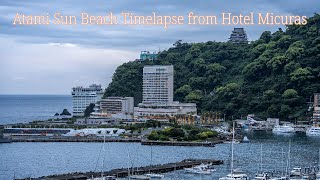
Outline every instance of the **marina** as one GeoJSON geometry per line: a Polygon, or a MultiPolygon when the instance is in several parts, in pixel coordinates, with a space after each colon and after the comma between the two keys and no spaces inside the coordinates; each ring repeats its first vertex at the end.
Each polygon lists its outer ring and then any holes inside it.
{"type": "MultiPolygon", "coordinates": [[[[133,143],[111,142],[105,144],[105,152],[102,156],[105,160],[105,164],[104,169],[101,165],[102,158],[98,155],[102,145],[101,143],[87,143],[81,142],[77,143],[61,142],[45,143],[41,142],[33,143],[29,143],[17,142],[19,143],[4,144],[0,145],[0,149],[3,155],[0,159],[4,163],[0,165],[0,179],[11,180],[14,176],[18,179],[22,179],[30,177],[34,178],[59,174],[67,174],[75,172],[95,172],[98,176],[100,171],[107,172],[116,169],[126,169],[126,175],[128,167],[150,167],[150,162],[155,166],[175,162],[180,162],[186,159],[220,159],[225,163],[213,167],[216,171],[208,175],[201,174],[203,179],[218,179],[230,173],[230,150],[231,144],[218,144],[214,147],[192,146],[177,146],[173,148],[170,146],[144,146],[139,143],[133,143]],[[152,148],[152,162],[150,159],[150,148],[152,148]],[[33,167],[28,165],[33,163],[33,167]],[[130,151],[130,157],[127,156],[130,151]]],[[[269,174],[278,175],[285,171],[289,140],[291,140],[291,150],[290,172],[295,167],[301,167],[302,172],[313,172],[318,170],[319,148],[320,139],[315,137],[310,137],[298,134],[291,136],[283,136],[275,135],[270,132],[253,132],[246,134],[251,143],[246,143],[234,144],[234,167],[240,167],[250,178],[254,178],[257,172],[261,169],[269,174]],[[260,167],[261,155],[261,143],[263,146],[263,159],[262,164],[260,167]],[[285,161],[282,165],[281,161],[285,161]]],[[[179,179],[199,179],[200,174],[188,173],[183,169],[164,173],[164,179],[178,178],[179,179]]]]}

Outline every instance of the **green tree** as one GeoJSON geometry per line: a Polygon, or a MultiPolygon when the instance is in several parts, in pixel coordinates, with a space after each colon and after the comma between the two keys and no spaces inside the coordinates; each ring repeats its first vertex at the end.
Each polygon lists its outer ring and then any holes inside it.
{"type": "Polygon", "coordinates": [[[84,112],[84,116],[87,117],[89,117],[92,112],[94,112],[95,103],[94,105],[94,103],[90,103],[89,106],[87,106],[84,112]]]}

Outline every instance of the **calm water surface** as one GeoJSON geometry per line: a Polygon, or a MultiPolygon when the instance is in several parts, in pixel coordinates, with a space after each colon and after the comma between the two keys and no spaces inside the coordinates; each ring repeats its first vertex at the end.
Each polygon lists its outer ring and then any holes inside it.
{"type": "MultiPolygon", "coordinates": [[[[14,175],[18,178],[29,177],[36,177],[46,175],[82,171],[102,171],[102,159],[106,160],[104,170],[132,166],[145,166],[150,164],[151,146],[143,146],[138,143],[106,143],[104,153],[103,151],[99,157],[99,153],[102,148],[102,143],[13,143],[9,144],[0,144],[0,179],[12,179],[14,175]]],[[[260,152],[260,146],[263,145],[263,168],[268,171],[277,170],[281,171],[282,163],[281,158],[284,150],[286,159],[288,150],[289,138],[291,141],[291,167],[298,166],[309,166],[317,165],[318,161],[318,151],[320,147],[320,139],[316,138],[311,138],[301,135],[296,135],[291,137],[277,136],[271,134],[259,133],[248,135],[252,142],[247,144],[235,144],[234,160],[234,165],[252,175],[259,170],[260,152]]],[[[185,174],[183,170],[178,171],[165,174],[166,179],[216,179],[227,174],[230,169],[230,144],[220,144],[214,147],[181,147],[159,146],[153,146],[153,164],[165,163],[179,161],[188,158],[208,158],[224,160],[224,164],[216,167],[217,171],[211,175],[197,175],[185,174]]]]}
{"type": "Polygon", "coordinates": [[[30,122],[36,120],[46,120],[52,117],[56,112],[61,113],[64,108],[65,108],[72,112],[72,97],[68,95],[0,95],[0,124],[4,124],[21,123],[30,122]]]}

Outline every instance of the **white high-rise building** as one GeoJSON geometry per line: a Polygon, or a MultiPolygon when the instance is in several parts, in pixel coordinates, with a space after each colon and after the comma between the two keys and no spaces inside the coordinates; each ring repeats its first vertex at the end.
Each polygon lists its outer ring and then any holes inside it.
{"type": "Polygon", "coordinates": [[[73,116],[83,116],[86,108],[88,106],[92,103],[94,103],[94,104],[102,98],[103,94],[103,90],[100,85],[93,84],[88,87],[85,88],[85,87],[80,86],[72,88],[72,94],[73,112],[73,116]]]}
{"type": "Polygon", "coordinates": [[[196,103],[180,103],[173,100],[173,96],[174,70],[172,65],[164,66],[154,65],[156,66],[145,66],[143,69],[143,87],[142,102],[138,106],[134,108],[134,112],[135,116],[143,117],[154,116],[164,116],[162,115],[174,116],[180,114],[196,114],[197,112],[196,103]]]}
{"type": "Polygon", "coordinates": [[[174,66],[171,65],[167,66],[145,66],[143,69],[143,98],[142,103],[145,105],[165,105],[172,104],[173,100],[173,67],[174,66]]]}

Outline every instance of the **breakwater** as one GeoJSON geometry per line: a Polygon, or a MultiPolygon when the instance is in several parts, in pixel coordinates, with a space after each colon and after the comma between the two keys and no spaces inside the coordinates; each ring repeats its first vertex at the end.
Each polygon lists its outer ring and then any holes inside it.
{"type": "Polygon", "coordinates": [[[99,137],[91,136],[93,137],[77,137],[59,136],[55,137],[41,136],[11,136],[11,142],[105,142],[122,142],[133,143],[131,142],[141,143],[141,145],[147,145],[168,146],[195,146],[212,147],[216,144],[222,143],[225,141],[221,140],[213,141],[199,142],[195,142],[173,141],[151,141],[143,140],[139,138],[127,138],[111,137],[107,138],[99,137]]]}
{"type": "Polygon", "coordinates": [[[149,166],[139,167],[124,168],[109,170],[111,171],[101,172],[83,172],[85,173],[80,172],[64,174],[56,175],[45,176],[37,178],[32,178],[18,179],[21,180],[60,180],[85,180],[88,178],[97,177],[101,177],[101,173],[102,174],[106,176],[115,176],[119,178],[128,177],[126,176],[134,174],[136,175],[140,175],[150,173],[165,173],[186,168],[189,168],[194,166],[199,165],[202,163],[206,164],[210,163],[213,165],[218,165],[223,164],[223,160],[201,159],[185,159],[185,160],[178,162],[163,164],[149,166]]]}

